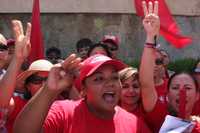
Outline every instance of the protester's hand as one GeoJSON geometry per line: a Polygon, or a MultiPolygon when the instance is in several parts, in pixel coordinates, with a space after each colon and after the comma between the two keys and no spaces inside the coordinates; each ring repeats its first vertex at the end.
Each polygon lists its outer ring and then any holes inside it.
{"type": "Polygon", "coordinates": [[[148,3],[148,7],[147,9],[147,5],[145,1],[142,2],[144,14],[143,25],[145,30],[147,34],[147,41],[149,38],[152,42],[153,41],[152,39],[159,34],[160,26],[160,20],[158,14],[158,1],[155,1],[154,4],[154,6],[152,2],[150,2],[148,3]]]}
{"type": "Polygon", "coordinates": [[[29,23],[27,23],[26,34],[24,34],[23,26],[22,25],[21,21],[17,20],[13,20],[12,22],[12,26],[15,38],[15,57],[18,59],[22,60],[22,61],[27,58],[30,52],[31,48],[30,40],[31,30],[31,24],[29,23]]]}
{"type": "Polygon", "coordinates": [[[47,88],[52,91],[57,92],[59,93],[67,88],[71,88],[72,84],[73,84],[74,76],[74,70],[81,66],[80,65],[81,59],[76,57],[76,55],[75,54],[71,54],[71,55],[63,61],[60,65],[56,65],[50,70],[49,75],[47,82],[47,88]]]}

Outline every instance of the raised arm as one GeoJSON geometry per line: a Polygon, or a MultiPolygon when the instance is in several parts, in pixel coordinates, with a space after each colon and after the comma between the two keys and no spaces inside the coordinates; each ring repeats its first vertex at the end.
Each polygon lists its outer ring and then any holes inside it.
{"type": "Polygon", "coordinates": [[[46,84],[44,88],[42,88],[35,94],[22,111],[17,118],[15,122],[14,128],[14,132],[17,133],[28,133],[26,132],[33,133],[38,133],[42,131],[42,126],[45,119],[47,115],[49,109],[54,100],[60,92],[61,92],[68,87],[69,89],[73,82],[73,70],[79,66],[81,59],[76,57],[73,53],[60,65],[62,66],[54,66],[49,73],[49,76],[46,84]]]}
{"type": "Polygon", "coordinates": [[[25,58],[27,58],[29,54],[31,46],[30,43],[31,24],[29,23],[27,24],[27,28],[26,35],[24,35],[24,33],[21,22],[17,20],[13,20],[12,23],[13,30],[15,37],[16,42],[15,49],[15,53],[13,58],[10,64],[9,65],[6,73],[0,82],[0,107],[7,107],[11,98],[16,85],[16,79],[21,66],[25,58]]]}
{"type": "Polygon", "coordinates": [[[146,38],[146,43],[145,43],[141,61],[139,74],[140,76],[139,77],[141,85],[142,97],[143,106],[146,112],[148,112],[152,111],[156,103],[157,99],[157,94],[155,88],[153,75],[154,71],[155,59],[155,47],[154,49],[155,39],[157,35],[158,37],[160,27],[160,23],[158,15],[158,3],[157,0],[154,4],[154,9],[152,2],[149,2],[148,5],[148,9],[145,1],[143,4],[144,14],[145,16],[143,20],[143,25],[146,32],[147,37],[146,38]]]}

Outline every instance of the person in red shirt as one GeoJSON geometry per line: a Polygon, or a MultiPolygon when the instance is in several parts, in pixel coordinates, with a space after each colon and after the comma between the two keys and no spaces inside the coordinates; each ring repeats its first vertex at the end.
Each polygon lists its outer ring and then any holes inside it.
{"type": "Polygon", "coordinates": [[[179,73],[175,74],[169,79],[168,84],[168,89],[167,93],[168,101],[160,101],[158,96],[159,96],[155,87],[154,76],[154,70],[156,54],[157,51],[155,47],[155,39],[158,35],[159,32],[160,22],[158,15],[158,2],[156,1],[153,6],[152,2],[148,2],[148,10],[144,1],[143,4],[145,16],[143,22],[144,28],[147,34],[146,43],[143,52],[140,68],[139,76],[141,85],[142,99],[144,109],[146,113],[146,119],[148,122],[149,126],[154,132],[158,132],[167,114],[180,117],[189,120],[195,103],[198,99],[199,95],[197,86],[197,82],[195,80],[190,74],[186,73],[179,73]]]}
{"type": "Polygon", "coordinates": [[[122,87],[120,99],[120,106],[129,112],[132,113],[137,116],[143,119],[144,113],[141,100],[141,91],[139,81],[138,69],[132,67],[128,67],[123,69],[119,72],[120,79],[122,83],[122,87]]]}
{"type": "Polygon", "coordinates": [[[9,133],[12,133],[13,131],[13,126],[15,119],[19,113],[28,101],[44,84],[47,78],[49,70],[50,70],[53,65],[52,63],[46,60],[44,60],[40,59],[42,60],[37,60],[32,63],[29,67],[29,69],[25,71],[18,75],[17,80],[18,83],[22,82],[23,84],[23,90],[20,90],[22,93],[22,91],[26,94],[25,95],[24,97],[17,95],[18,96],[13,95],[12,97],[13,101],[13,107],[15,108],[9,110],[9,114],[8,114],[6,123],[6,127],[9,133]]]}
{"type": "Polygon", "coordinates": [[[59,66],[55,66],[50,71],[46,86],[40,89],[37,94],[33,97],[27,105],[22,111],[15,122],[15,127],[14,125],[15,132],[25,133],[29,132],[36,133],[43,131],[43,132],[54,133],[112,133],[149,133],[150,131],[143,122],[134,115],[129,113],[118,106],[117,105],[119,101],[121,86],[119,78],[118,71],[124,68],[124,64],[118,60],[114,60],[106,56],[98,54],[90,57],[85,60],[80,64],[81,59],[72,54],[59,66]],[[66,100],[53,103],[53,101],[60,92],[65,88],[69,88],[73,83],[73,70],[78,68],[76,67],[81,67],[80,72],[80,81],[83,89],[84,97],[83,99],[76,101],[72,101],[66,100]],[[27,122],[31,120],[31,123],[27,122]]]}

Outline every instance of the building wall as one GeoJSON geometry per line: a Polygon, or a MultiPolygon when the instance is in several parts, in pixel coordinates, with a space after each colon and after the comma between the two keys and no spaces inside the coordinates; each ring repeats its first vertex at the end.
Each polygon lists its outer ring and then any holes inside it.
{"type": "MultiPolygon", "coordinates": [[[[134,5],[133,0],[40,0],[41,6],[41,11],[47,13],[135,13],[134,5]]],[[[171,12],[175,15],[187,15],[191,16],[196,15],[200,15],[200,1],[198,0],[165,0],[171,12]]],[[[17,13],[15,12],[22,13],[30,13],[32,8],[32,1],[34,0],[1,0],[0,8],[0,12],[5,13],[17,13]]]]}

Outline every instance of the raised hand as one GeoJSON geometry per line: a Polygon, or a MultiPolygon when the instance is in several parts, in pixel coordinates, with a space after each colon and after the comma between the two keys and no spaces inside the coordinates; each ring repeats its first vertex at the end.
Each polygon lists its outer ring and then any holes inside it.
{"type": "Polygon", "coordinates": [[[147,34],[147,40],[153,41],[152,39],[159,34],[160,26],[160,20],[158,14],[158,1],[155,1],[154,4],[154,6],[152,2],[150,2],[148,3],[148,7],[147,9],[147,5],[145,1],[142,2],[143,7],[144,15],[145,16],[143,20],[143,25],[145,30],[147,34]]]}
{"type": "Polygon", "coordinates": [[[18,60],[19,59],[23,61],[26,57],[27,58],[30,52],[31,48],[30,40],[31,30],[31,24],[29,23],[27,23],[26,34],[24,34],[24,32],[23,27],[21,21],[17,20],[13,20],[12,22],[12,26],[15,38],[15,56],[18,60]]]}
{"type": "Polygon", "coordinates": [[[81,63],[80,65],[81,59],[79,58],[77,58],[75,54],[71,54],[71,55],[63,61],[60,65],[56,65],[53,67],[49,73],[49,76],[47,82],[47,87],[48,89],[59,93],[60,92],[67,88],[70,88],[72,86],[74,78],[74,70],[80,67],[81,63]]]}

